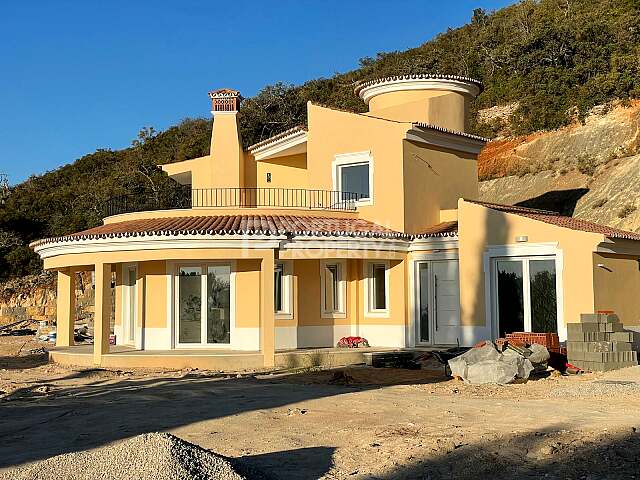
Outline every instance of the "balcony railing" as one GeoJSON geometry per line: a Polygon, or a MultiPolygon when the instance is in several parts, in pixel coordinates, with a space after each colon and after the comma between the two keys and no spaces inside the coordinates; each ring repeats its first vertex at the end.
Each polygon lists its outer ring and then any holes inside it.
{"type": "Polygon", "coordinates": [[[183,194],[159,198],[154,196],[128,195],[114,197],[107,201],[106,208],[106,216],[133,212],[166,209],[210,208],[288,208],[312,210],[347,211],[356,211],[358,199],[364,198],[361,194],[348,192],[285,188],[212,188],[186,190],[183,194]]]}

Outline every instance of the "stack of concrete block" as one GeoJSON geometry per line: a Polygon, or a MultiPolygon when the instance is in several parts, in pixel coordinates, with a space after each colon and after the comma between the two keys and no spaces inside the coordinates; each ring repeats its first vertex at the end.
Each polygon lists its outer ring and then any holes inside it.
{"type": "Polygon", "coordinates": [[[607,371],[637,365],[637,352],[633,350],[632,342],[634,341],[633,332],[625,331],[616,314],[581,314],[580,323],[567,323],[567,355],[569,363],[586,371],[607,371]]]}

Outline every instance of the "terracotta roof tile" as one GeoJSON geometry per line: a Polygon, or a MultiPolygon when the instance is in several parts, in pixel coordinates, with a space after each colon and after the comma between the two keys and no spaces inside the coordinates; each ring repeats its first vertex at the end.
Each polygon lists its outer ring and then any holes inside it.
{"type": "Polygon", "coordinates": [[[578,231],[600,234],[608,238],[640,241],[640,233],[627,231],[571,217],[560,215],[555,212],[524,207],[503,205],[469,200],[464,200],[466,201],[484,206],[490,209],[514,214],[553,225],[578,231]]]}
{"type": "Polygon", "coordinates": [[[369,221],[361,219],[283,215],[222,215],[212,216],[174,217],[130,220],[103,225],[69,235],[40,240],[33,243],[32,247],[47,243],[75,241],[89,239],[134,237],[152,235],[168,236],[185,235],[282,235],[337,236],[380,238],[410,238],[406,234],[392,230],[369,221]]]}
{"type": "Polygon", "coordinates": [[[438,224],[432,226],[422,231],[415,235],[415,238],[441,237],[450,236],[456,236],[458,232],[458,221],[449,221],[447,222],[442,222],[438,224]]]}

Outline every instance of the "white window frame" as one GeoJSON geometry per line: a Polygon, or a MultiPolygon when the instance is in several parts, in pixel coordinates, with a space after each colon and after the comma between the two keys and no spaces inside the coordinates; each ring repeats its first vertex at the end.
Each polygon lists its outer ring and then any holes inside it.
{"type": "Polygon", "coordinates": [[[126,263],[122,265],[122,284],[124,288],[122,299],[122,330],[121,339],[116,338],[116,342],[119,344],[138,347],[138,341],[140,337],[138,330],[138,316],[140,297],[139,292],[138,263],[126,263]],[[131,320],[129,316],[130,312],[131,292],[130,287],[134,288],[136,306],[135,304],[133,323],[133,332],[129,332],[129,328],[126,324],[131,320]],[[129,271],[135,271],[136,280],[134,285],[129,285],[129,271]],[[127,338],[129,333],[133,333],[133,341],[127,338]]]}
{"type": "MultiPolygon", "coordinates": [[[[188,262],[177,262],[172,265],[173,275],[173,288],[171,293],[173,297],[171,300],[173,304],[173,348],[178,349],[227,349],[231,348],[234,342],[235,326],[235,305],[236,301],[235,288],[235,276],[236,268],[235,261],[214,261],[188,262]],[[201,293],[206,291],[206,275],[204,274],[209,266],[230,266],[230,343],[179,343],[179,329],[180,325],[179,314],[180,310],[179,303],[179,283],[180,277],[179,272],[182,267],[201,267],[201,293]]],[[[206,323],[207,295],[201,295],[201,342],[203,337],[206,338],[206,323]]]]}
{"type": "Polygon", "coordinates": [[[567,335],[567,329],[564,319],[563,265],[563,250],[558,248],[558,243],[535,243],[518,245],[510,244],[489,246],[485,252],[483,261],[485,278],[485,310],[488,326],[491,330],[491,337],[496,339],[499,333],[497,305],[497,291],[496,276],[494,270],[495,263],[494,259],[501,258],[517,260],[518,259],[534,257],[554,257],[556,270],[557,329],[560,341],[566,341],[567,335]]]}
{"type": "Polygon", "coordinates": [[[321,318],[346,318],[346,260],[322,260],[320,264],[321,303],[321,318]],[[336,310],[330,311],[326,310],[324,301],[326,292],[326,275],[325,273],[327,265],[338,265],[338,295],[337,295],[339,306],[336,310]]]}
{"type": "Polygon", "coordinates": [[[293,290],[292,261],[279,261],[281,260],[275,262],[276,266],[281,265],[283,274],[282,279],[282,310],[279,311],[275,310],[275,306],[274,304],[275,316],[276,319],[285,319],[289,320],[293,319],[293,290]]]}
{"type": "Polygon", "coordinates": [[[389,318],[390,292],[390,274],[389,262],[385,260],[379,260],[377,261],[370,261],[364,262],[364,276],[366,280],[364,283],[365,315],[368,317],[372,317],[389,318]],[[385,309],[376,309],[373,297],[375,291],[374,286],[374,279],[373,272],[374,266],[380,266],[380,265],[384,266],[385,272],[385,309]]]}
{"type": "Polygon", "coordinates": [[[362,151],[360,152],[356,152],[340,154],[336,154],[332,163],[333,190],[335,191],[342,192],[341,177],[341,167],[367,164],[369,169],[369,198],[356,201],[356,206],[368,206],[374,204],[374,166],[373,157],[370,151],[362,151]]]}

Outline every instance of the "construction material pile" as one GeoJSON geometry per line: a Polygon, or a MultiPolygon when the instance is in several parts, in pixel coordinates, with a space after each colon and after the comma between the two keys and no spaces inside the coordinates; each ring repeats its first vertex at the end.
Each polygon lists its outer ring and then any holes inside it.
{"type": "Polygon", "coordinates": [[[449,360],[449,366],[454,377],[458,377],[470,384],[485,384],[489,383],[500,384],[506,384],[521,380],[527,380],[535,365],[542,365],[546,368],[545,362],[549,359],[549,353],[544,346],[535,344],[527,348],[507,346],[503,351],[499,351],[493,342],[487,341],[461,355],[449,360]]]}
{"type": "Polygon", "coordinates": [[[633,350],[632,343],[634,339],[632,331],[625,331],[617,315],[604,313],[582,314],[579,323],[567,323],[567,355],[569,363],[587,371],[608,371],[638,365],[637,352],[633,350]]]}
{"type": "Polygon", "coordinates": [[[0,475],[1,480],[50,480],[57,479],[90,480],[99,479],[122,480],[186,480],[190,479],[207,480],[242,480],[247,478],[239,473],[227,459],[166,433],[152,433],[141,435],[93,450],[60,455],[22,467],[0,475]]]}

